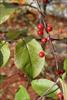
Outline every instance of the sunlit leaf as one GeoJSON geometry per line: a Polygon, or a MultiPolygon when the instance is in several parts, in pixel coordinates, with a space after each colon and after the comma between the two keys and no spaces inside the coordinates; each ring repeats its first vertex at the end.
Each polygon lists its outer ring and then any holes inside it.
{"type": "MultiPolygon", "coordinates": [[[[54,85],[54,82],[46,79],[39,79],[37,80],[33,80],[31,84],[32,84],[32,87],[35,92],[40,96],[44,95],[47,90],[52,86],[54,85]]],[[[61,90],[57,88],[59,87],[56,85],[54,87],[50,89],[47,95],[48,97],[52,97],[53,99],[57,99],[57,93],[61,90]]]]}
{"type": "Polygon", "coordinates": [[[21,85],[15,96],[15,100],[30,100],[29,94],[27,93],[26,89],[22,86],[21,85]]]}
{"type": "Polygon", "coordinates": [[[34,39],[32,39],[28,41],[27,41],[23,39],[24,40],[19,41],[16,46],[15,53],[15,62],[18,68],[23,70],[32,78],[33,78],[39,75],[43,68],[45,64],[45,57],[41,58],[40,56],[39,58],[39,53],[42,49],[41,45],[34,39]]]}

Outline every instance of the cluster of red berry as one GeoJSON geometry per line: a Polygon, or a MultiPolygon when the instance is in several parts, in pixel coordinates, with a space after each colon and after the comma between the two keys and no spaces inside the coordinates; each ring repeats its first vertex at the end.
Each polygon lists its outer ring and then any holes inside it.
{"type": "MultiPolygon", "coordinates": [[[[36,33],[40,36],[42,36],[44,33],[44,26],[41,22],[40,25],[39,23],[37,27],[38,29],[38,33],[36,33]]],[[[52,26],[49,24],[48,24],[46,29],[45,29],[47,33],[51,32],[52,30],[52,26]]],[[[44,44],[49,40],[49,37],[45,38],[47,37],[41,39],[41,43],[44,44]]],[[[44,51],[40,51],[39,55],[40,57],[44,57],[45,55],[44,51]]]]}
{"type": "MultiPolygon", "coordinates": [[[[40,36],[43,36],[44,34],[44,28],[48,34],[50,32],[52,31],[52,25],[48,24],[47,25],[46,30],[43,24],[41,22],[40,25],[39,23],[37,27],[38,29],[38,33],[36,33],[40,36]]],[[[64,98],[63,93],[60,92],[56,95],[58,96],[58,100],[64,100],[64,98]]],[[[49,41],[49,37],[45,37],[41,39],[41,43],[44,44],[48,41],[49,41]]],[[[45,55],[44,51],[40,51],[39,54],[39,55],[42,59],[45,55]]],[[[64,73],[64,71],[60,70],[62,71],[58,71],[57,74],[59,74],[59,75],[64,73]]],[[[43,0],[43,1],[45,4],[48,3],[48,0],[43,0]]]]}
{"type": "Polygon", "coordinates": [[[56,75],[62,75],[65,71],[61,69],[61,70],[56,71],[56,75]]]}
{"type": "MultiPolygon", "coordinates": [[[[36,33],[40,36],[42,36],[44,33],[44,26],[41,22],[40,25],[39,23],[37,27],[38,29],[38,33],[36,33]]],[[[45,29],[47,33],[51,32],[52,30],[52,26],[49,24],[47,24],[47,28],[45,29]]],[[[45,37],[41,39],[41,43],[44,44],[49,40],[49,37],[45,38],[47,37],[45,37]]],[[[58,96],[58,100],[63,100],[63,94],[61,92],[57,94],[58,96]]],[[[39,56],[43,58],[45,55],[44,51],[40,51],[39,54],[39,56]]],[[[60,73],[61,73],[61,72],[60,71],[60,73]]]]}

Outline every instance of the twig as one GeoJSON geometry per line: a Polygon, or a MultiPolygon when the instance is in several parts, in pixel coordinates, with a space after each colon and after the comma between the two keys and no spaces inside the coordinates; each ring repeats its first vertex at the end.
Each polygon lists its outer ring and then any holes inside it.
{"type": "Polygon", "coordinates": [[[49,33],[48,34],[47,28],[47,24],[45,20],[45,18],[43,18],[43,21],[46,33],[47,33],[49,38],[50,44],[52,48],[52,52],[55,59],[57,71],[58,69],[58,64],[57,57],[56,57],[54,45],[53,46],[52,40],[49,33]]]}

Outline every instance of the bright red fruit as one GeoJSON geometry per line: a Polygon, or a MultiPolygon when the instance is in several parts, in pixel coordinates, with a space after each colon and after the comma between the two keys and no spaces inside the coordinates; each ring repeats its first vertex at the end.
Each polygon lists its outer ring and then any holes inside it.
{"type": "Polygon", "coordinates": [[[45,55],[44,51],[40,51],[39,55],[40,57],[44,57],[45,55]]]}
{"type": "Polygon", "coordinates": [[[39,30],[38,32],[38,36],[39,34],[40,36],[44,34],[45,33],[41,30],[39,30]]]}
{"type": "Polygon", "coordinates": [[[43,38],[41,41],[42,44],[44,44],[49,40],[47,38],[43,38]]]}
{"type": "Polygon", "coordinates": [[[64,72],[64,70],[59,70],[55,73],[58,75],[62,75],[64,72]]]}
{"type": "Polygon", "coordinates": [[[62,92],[58,93],[58,98],[59,100],[63,100],[64,98],[62,93],[60,93],[62,92]]]}
{"type": "Polygon", "coordinates": [[[37,25],[39,26],[37,26],[39,30],[43,30],[44,29],[44,25],[41,23],[39,24],[37,25]]]}
{"type": "Polygon", "coordinates": [[[52,31],[52,27],[49,23],[47,26],[47,32],[51,32],[52,31]]]}
{"type": "Polygon", "coordinates": [[[44,3],[48,3],[48,0],[43,0],[44,3]]]}

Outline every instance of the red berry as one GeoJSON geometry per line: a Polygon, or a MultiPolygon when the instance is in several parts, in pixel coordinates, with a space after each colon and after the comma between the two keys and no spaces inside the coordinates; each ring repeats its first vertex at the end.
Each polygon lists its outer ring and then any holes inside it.
{"type": "Polygon", "coordinates": [[[44,29],[44,25],[40,23],[41,24],[37,24],[39,25],[37,26],[39,30],[43,30],[44,29]]]}
{"type": "Polygon", "coordinates": [[[47,26],[47,32],[51,32],[52,31],[52,27],[49,23],[47,26]]]}
{"type": "Polygon", "coordinates": [[[55,73],[58,75],[62,75],[64,72],[64,70],[59,70],[55,73]]]}
{"type": "Polygon", "coordinates": [[[41,30],[39,30],[38,32],[38,36],[39,34],[40,36],[44,34],[45,33],[41,30]]]}
{"type": "Polygon", "coordinates": [[[59,100],[63,100],[64,98],[62,93],[60,93],[62,92],[58,93],[58,98],[59,100]]]}
{"type": "Polygon", "coordinates": [[[66,71],[62,70],[60,71],[61,73],[62,74],[66,71]]]}
{"type": "Polygon", "coordinates": [[[41,41],[42,45],[43,44],[47,42],[47,38],[43,38],[41,41]]]}
{"type": "Polygon", "coordinates": [[[48,3],[48,0],[42,0],[45,2],[43,3],[48,3]]]}
{"type": "Polygon", "coordinates": [[[40,57],[44,57],[45,55],[44,51],[40,51],[39,55],[40,57]]]}

